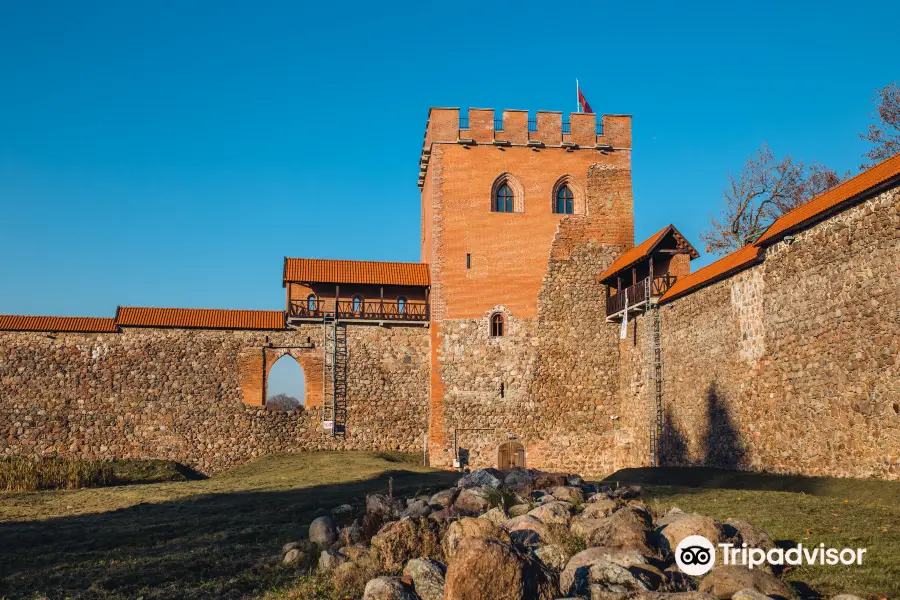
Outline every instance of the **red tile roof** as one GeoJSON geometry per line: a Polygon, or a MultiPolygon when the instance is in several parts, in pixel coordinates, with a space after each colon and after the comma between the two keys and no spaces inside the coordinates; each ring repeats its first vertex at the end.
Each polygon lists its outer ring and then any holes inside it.
{"type": "Polygon", "coordinates": [[[79,332],[95,333],[112,333],[117,331],[115,320],[111,318],[77,317],[32,316],[20,315],[0,315],[0,330],[13,331],[79,332]]]}
{"type": "Polygon", "coordinates": [[[845,202],[854,199],[861,194],[900,175],[900,153],[846,181],[834,188],[787,213],[775,220],[757,241],[755,245],[760,245],[775,239],[780,235],[795,229],[816,218],[845,202]]]}
{"type": "Polygon", "coordinates": [[[674,226],[670,224],[640,244],[628,250],[618,257],[600,277],[599,280],[604,281],[621,271],[630,267],[634,264],[647,257],[664,238],[668,234],[672,232],[684,241],[692,252],[692,258],[696,258],[698,254],[693,248],[681,235],[674,226]]]}
{"type": "Polygon", "coordinates": [[[298,282],[399,285],[410,286],[430,286],[430,272],[429,265],[425,263],[411,263],[290,258],[285,257],[283,282],[298,282]]]}
{"type": "Polygon", "coordinates": [[[672,300],[727,277],[761,262],[764,251],[753,245],[748,245],[710,264],[687,276],[679,277],[675,283],[660,299],[660,303],[672,300]]]}
{"type": "Polygon", "coordinates": [[[118,307],[115,324],[122,326],[145,327],[200,328],[219,329],[243,329],[276,330],[285,328],[285,317],[283,311],[207,309],[161,308],[127,307],[118,307]]]}

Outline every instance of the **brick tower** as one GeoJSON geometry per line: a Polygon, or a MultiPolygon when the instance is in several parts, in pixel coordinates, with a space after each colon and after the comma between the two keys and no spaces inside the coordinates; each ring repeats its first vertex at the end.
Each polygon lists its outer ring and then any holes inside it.
{"type": "MultiPolygon", "coordinates": [[[[595,278],[618,252],[633,245],[633,204],[630,166],[631,116],[605,114],[598,124],[594,114],[582,113],[538,112],[530,119],[527,111],[504,110],[498,119],[493,109],[470,109],[466,118],[455,107],[430,109],[420,167],[422,214],[421,261],[431,264],[431,377],[429,431],[431,463],[443,467],[457,458],[476,466],[496,466],[499,447],[509,442],[518,447],[530,466],[549,466],[555,462],[548,448],[571,434],[555,430],[555,411],[587,410],[607,396],[603,390],[550,373],[548,360],[561,351],[557,328],[580,327],[585,334],[598,335],[603,322],[577,325],[578,320],[594,318],[593,309],[602,306],[603,288],[595,278]],[[558,405],[554,394],[568,394],[571,406],[558,405]]],[[[569,343],[578,343],[579,335],[566,334],[569,343]]],[[[579,377],[577,364],[571,376],[579,377]]]]}

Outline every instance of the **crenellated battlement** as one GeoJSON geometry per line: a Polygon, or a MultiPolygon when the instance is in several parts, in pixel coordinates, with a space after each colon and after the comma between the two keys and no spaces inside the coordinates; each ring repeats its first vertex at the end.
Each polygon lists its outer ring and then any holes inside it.
{"type": "Polygon", "coordinates": [[[535,148],[554,147],[570,150],[581,149],[591,149],[603,152],[631,149],[631,115],[601,115],[598,124],[596,114],[574,112],[567,115],[560,111],[536,111],[532,117],[527,110],[503,109],[497,119],[495,109],[470,108],[465,115],[457,108],[431,107],[429,113],[420,163],[419,186],[423,185],[433,143],[449,143],[466,145],[527,146],[535,148]]]}

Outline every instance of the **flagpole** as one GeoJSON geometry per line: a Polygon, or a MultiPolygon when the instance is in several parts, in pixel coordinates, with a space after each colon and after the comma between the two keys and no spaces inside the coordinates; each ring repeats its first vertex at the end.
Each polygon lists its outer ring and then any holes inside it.
{"type": "Polygon", "coordinates": [[[576,112],[580,112],[580,108],[579,89],[579,83],[577,77],[576,80],[576,112]]]}

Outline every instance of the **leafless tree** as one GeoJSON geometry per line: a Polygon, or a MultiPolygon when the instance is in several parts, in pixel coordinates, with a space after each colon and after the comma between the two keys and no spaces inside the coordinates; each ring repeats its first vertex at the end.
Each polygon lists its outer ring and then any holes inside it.
{"type": "Polygon", "coordinates": [[[807,165],[788,156],[779,160],[764,143],[755,154],[748,159],[739,174],[730,176],[729,186],[724,192],[722,214],[718,217],[711,217],[710,226],[699,235],[707,252],[723,255],[740,248],[756,240],[775,219],[840,183],[841,179],[837,173],[817,163],[807,165]]]}
{"type": "Polygon", "coordinates": [[[284,393],[280,393],[269,397],[266,403],[266,408],[271,411],[278,411],[289,412],[297,410],[303,410],[303,404],[297,399],[284,393]]]}
{"type": "Polygon", "coordinates": [[[876,111],[870,115],[876,122],[869,125],[868,130],[859,136],[875,146],[863,155],[869,160],[861,166],[861,169],[866,169],[900,152],[900,84],[893,82],[882,88],[877,90],[873,100],[876,105],[876,111]]]}

